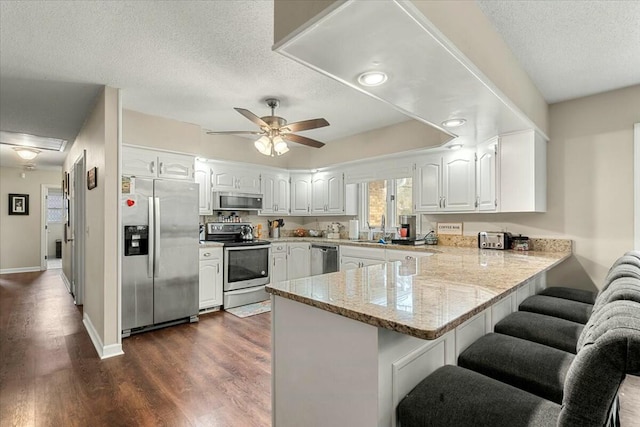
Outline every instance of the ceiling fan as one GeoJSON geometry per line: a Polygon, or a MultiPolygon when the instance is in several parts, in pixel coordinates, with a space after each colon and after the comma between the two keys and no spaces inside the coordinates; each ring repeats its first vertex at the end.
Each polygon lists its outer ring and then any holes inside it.
{"type": "Polygon", "coordinates": [[[262,135],[254,144],[260,153],[271,156],[285,154],[289,149],[286,141],[294,142],[300,144],[316,148],[320,148],[326,144],[319,141],[292,133],[329,126],[328,121],[323,118],[311,119],[288,124],[284,118],[275,115],[275,109],[280,105],[280,101],[274,98],[265,99],[267,106],[271,108],[271,116],[259,117],[245,108],[233,108],[238,112],[251,121],[260,127],[260,131],[210,131],[206,134],[218,135],[229,134],[245,134],[262,135]]]}

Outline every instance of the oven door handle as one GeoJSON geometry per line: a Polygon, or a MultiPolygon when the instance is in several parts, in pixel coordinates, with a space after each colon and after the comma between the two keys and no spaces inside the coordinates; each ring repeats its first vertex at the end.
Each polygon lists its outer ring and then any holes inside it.
{"type": "Polygon", "coordinates": [[[248,293],[252,293],[260,290],[264,290],[266,285],[261,285],[263,286],[259,286],[246,288],[230,291],[227,291],[227,293],[230,293],[234,295],[244,294],[248,293]]]}
{"type": "Polygon", "coordinates": [[[270,247],[270,243],[266,245],[260,245],[246,246],[242,246],[224,247],[224,250],[227,251],[248,250],[257,249],[266,249],[270,247]]]}

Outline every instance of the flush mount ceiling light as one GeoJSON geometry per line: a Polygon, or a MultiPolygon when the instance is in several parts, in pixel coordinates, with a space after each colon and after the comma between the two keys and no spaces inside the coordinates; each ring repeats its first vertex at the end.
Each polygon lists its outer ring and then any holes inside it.
{"type": "Polygon", "coordinates": [[[452,150],[457,150],[462,148],[464,146],[461,144],[453,144],[448,147],[448,148],[452,150]]]}
{"type": "Polygon", "coordinates": [[[20,157],[25,160],[33,160],[40,152],[41,151],[35,149],[24,147],[15,147],[13,148],[20,157]]]}
{"type": "Polygon", "coordinates": [[[453,118],[447,120],[443,122],[442,123],[443,126],[448,128],[452,128],[462,126],[465,122],[466,124],[466,119],[460,118],[453,118]]]}
{"type": "Polygon", "coordinates": [[[363,73],[358,76],[358,81],[360,85],[367,86],[377,86],[382,84],[387,81],[388,77],[384,72],[380,71],[369,71],[363,73]]]}

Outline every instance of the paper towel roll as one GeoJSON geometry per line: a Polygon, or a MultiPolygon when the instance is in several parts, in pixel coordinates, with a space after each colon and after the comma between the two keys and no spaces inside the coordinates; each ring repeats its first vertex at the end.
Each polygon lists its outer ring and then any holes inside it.
{"type": "Polygon", "coordinates": [[[358,240],[359,238],[359,220],[350,220],[349,223],[349,239],[352,240],[358,240]]]}

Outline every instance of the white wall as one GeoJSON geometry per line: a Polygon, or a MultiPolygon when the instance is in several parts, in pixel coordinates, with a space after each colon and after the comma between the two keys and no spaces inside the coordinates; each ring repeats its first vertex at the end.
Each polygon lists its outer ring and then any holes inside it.
{"type": "MultiPolygon", "coordinates": [[[[75,231],[85,235],[85,291],[83,313],[89,318],[102,345],[106,348],[119,345],[119,305],[118,236],[119,230],[117,224],[119,213],[118,190],[119,181],[118,168],[118,122],[119,94],[117,89],[105,87],[94,108],[88,116],[65,161],[63,169],[70,172],[76,159],[86,150],[86,170],[97,167],[98,173],[97,187],[90,191],[83,187],[86,195],[86,229],[75,231]]],[[[63,245],[63,270],[68,279],[72,277],[70,265],[71,243],[63,245]]]]}
{"type": "Polygon", "coordinates": [[[41,230],[44,225],[41,222],[41,184],[60,185],[62,180],[62,170],[37,170],[25,172],[25,178],[21,177],[23,170],[18,168],[0,167],[0,272],[11,272],[15,269],[40,270],[41,262],[40,258],[41,238],[41,230]],[[8,193],[29,194],[29,216],[15,215],[8,215],[8,193]]]}
{"type": "Polygon", "coordinates": [[[423,228],[437,222],[464,222],[465,234],[472,235],[481,230],[505,230],[535,237],[559,237],[573,240],[575,256],[549,277],[550,284],[565,284],[585,288],[600,287],[611,264],[626,251],[633,249],[633,125],[640,120],[640,85],[550,105],[550,141],[547,148],[547,213],[513,214],[423,215],[423,228]]]}

